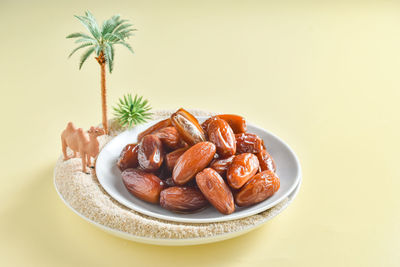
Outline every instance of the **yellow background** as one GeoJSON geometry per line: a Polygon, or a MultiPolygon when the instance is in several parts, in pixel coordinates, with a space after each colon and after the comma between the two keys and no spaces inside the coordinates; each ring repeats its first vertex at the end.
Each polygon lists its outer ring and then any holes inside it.
{"type": "Polygon", "coordinates": [[[392,1],[88,1],[0,1],[0,111],[1,117],[0,266],[327,266],[400,266],[399,196],[400,178],[399,165],[400,103],[400,4],[392,1]],[[138,93],[148,98],[155,109],[195,108],[227,113],[236,113],[284,138],[297,153],[303,166],[303,185],[297,198],[285,212],[255,231],[234,239],[214,244],[189,247],[163,247],[139,244],[114,237],[94,227],[77,216],[60,201],[53,187],[52,173],[55,162],[61,151],[59,135],[69,120],[84,128],[101,122],[99,67],[92,58],[78,71],[78,55],[68,60],[67,55],[76,46],[64,36],[84,29],[73,16],[89,8],[100,21],[116,13],[132,20],[139,31],[130,41],[135,51],[134,56],[122,47],[117,49],[114,74],[108,75],[108,100],[111,107],[124,92],[138,93]]]}

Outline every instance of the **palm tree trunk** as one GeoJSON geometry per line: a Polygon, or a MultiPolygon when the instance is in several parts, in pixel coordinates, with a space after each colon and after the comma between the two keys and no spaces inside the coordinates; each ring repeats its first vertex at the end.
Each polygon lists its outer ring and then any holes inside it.
{"type": "Polygon", "coordinates": [[[106,60],[105,60],[103,52],[101,51],[99,56],[100,57],[96,58],[101,68],[101,91],[102,111],[102,122],[105,133],[105,134],[109,134],[108,127],[107,112],[106,93],[106,60]]]}

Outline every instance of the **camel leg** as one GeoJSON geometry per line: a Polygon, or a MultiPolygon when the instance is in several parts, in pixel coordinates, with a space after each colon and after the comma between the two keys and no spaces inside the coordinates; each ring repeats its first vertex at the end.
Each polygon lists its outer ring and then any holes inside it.
{"type": "Polygon", "coordinates": [[[64,161],[69,159],[68,155],[67,154],[67,145],[64,139],[63,138],[61,139],[62,145],[62,150],[64,158],[64,161]]]}
{"type": "Polygon", "coordinates": [[[90,167],[91,167],[91,158],[89,154],[87,154],[87,166],[90,167]]]}
{"type": "Polygon", "coordinates": [[[89,156],[90,160],[89,163],[89,167],[93,169],[94,169],[94,158],[92,159],[93,158],[89,156]]]}
{"type": "Polygon", "coordinates": [[[86,168],[87,164],[86,159],[87,161],[85,153],[81,152],[80,153],[82,161],[82,172],[87,173],[85,174],[89,174],[86,170],[86,168]]]}
{"type": "Polygon", "coordinates": [[[77,156],[77,152],[75,151],[73,151],[73,157],[76,158],[77,156]]]}

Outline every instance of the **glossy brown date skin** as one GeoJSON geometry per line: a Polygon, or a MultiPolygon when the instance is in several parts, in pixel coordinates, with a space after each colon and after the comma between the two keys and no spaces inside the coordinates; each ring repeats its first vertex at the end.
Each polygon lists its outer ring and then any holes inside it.
{"type": "Polygon", "coordinates": [[[138,135],[138,142],[140,142],[143,137],[147,135],[151,134],[163,128],[167,127],[172,126],[172,124],[170,118],[168,118],[166,119],[161,121],[155,124],[144,131],[138,135]]]}
{"type": "Polygon", "coordinates": [[[164,154],[163,146],[161,140],[154,134],[144,136],[142,140],[139,144],[138,155],[138,161],[141,168],[146,171],[151,172],[158,170],[161,166],[163,162],[164,154]]]}
{"type": "Polygon", "coordinates": [[[234,212],[235,208],[233,196],[231,191],[220,175],[214,170],[210,168],[207,168],[200,172],[196,176],[196,182],[199,188],[208,201],[222,214],[230,214],[234,212]]]}
{"type": "Polygon", "coordinates": [[[138,165],[138,148],[137,144],[129,144],[124,147],[124,148],[121,153],[117,163],[118,168],[122,171],[129,168],[136,168],[138,165]]]}
{"type": "Polygon", "coordinates": [[[164,159],[165,163],[166,166],[169,171],[172,171],[176,163],[179,158],[188,148],[181,148],[166,154],[166,155],[164,159]]]}
{"type": "Polygon", "coordinates": [[[209,141],[215,144],[218,155],[224,158],[232,156],[236,153],[236,141],[234,133],[228,123],[224,120],[217,117],[208,124],[207,131],[209,141]]]}
{"type": "Polygon", "coordinates": [[[209,118],[202,123],[201,126],[204,132],[207,134],[209,124],[214,120],[218,117],[217,116],[213,116],[209,118]]]}
{"type": "Polygon", "coordinates": [[[160,192],[164,189],[164,184],[161,179],[154,175],[154,174],[143,171],[142,170],[129,168],[122,172],[122,176],[123,182],[130,193],[139,198],[145,201],[152,203],[159,203],[160,192]]]}
{"type": "Polygon", "coordinates": [[[175,127],[171,126],[170,127],[166,127],[159,130],[154,133],[162,142],[166,147],[172,150],[174,150],[180,147],[184,146],[184,143],[175,127]]]}
{"type": "Polygon", "coordinates": [[[222,115],[218,115],[218,117],[226,121],[230,126],[236,135],[238,133],[243,133],[247,131],[247,125],[246,121],[242,116],[231,114],[220,114],[222,115]]]}
{"type": "MultiPolygon", "coordinates": [[[[231,114],[221,114],[215,116],[226,121],[230,126],[235,134],[247,132],[247,125],[246,121],[242,116],[231,114]]],[[[205,132],[206,130],[207,132],[209,123],[211,122],[213,117],[212,117],[203,122],[201,126],[205,132]]]]}
{"type": "Polygon", "coordinates": [[[268,170],[259,173],[249,180],[235,196],[235,201],[237,205],[242,207],[247,206],[253,205],[262,201],[273,195],[279,189],[280,185],[280,180],[278,176],[273,172],[268,170]]]}
{"type": "Polygon", "coordinates": [[[191,114],[185,110],[181,108],[176,112],[171,115],[171,119],[172,125],[178,130],[179,134],[184,141],[191,146],[197,143],[206,141],[205,133],[195,117],[191,114]]]}
{"type": "Polygon", "coordinates": [[[213,169],[219,174],[223,177],[227,175],[226,174],[228,168],[232,162],[235,156],[229,156],[231,157],[220,159],[215,159],[211,162],[209,167],[213,169]]]}
{"type": "Polygon", "coordinates": [[[257,158],[254,154],[249,153],[246,153],[235,156],[227,171],[227,180],[229,185],[234,189],[238,189],[242,187],[247,181],[257,173],[259,166],[259,162],[257,158]]]}
{"type": "Polygon", "coordinates": [[[276,165],[273,159],[268,152],[264,149],[262,151],[256,154],[260,164],[260,170],[263,171],[269,170],[275,172],[276,172],[276,165]]]}
{"type": "Polygon", "coordinates": [[[253,153],[255,154],[260,152],[264,149],[263,144],[263,142],[261,138],[254,134],[248,133],[240,133],[242,134],[237,134],[235,135],[236,141],[236,152],[237,154],[248,153],[253,153]]]}
{"type": "Polygon", "coordinates": [[[175,184],[180,185],[186,184],[188,182],[200,171],[207,167],[213,158],[216,152],[216,148],[214,144],[210,142],[201,142],[191,147],[180,156],[175,165],[173,170],[172,177],[175,184]]]}
{"type": "Polygon", "coordinates": [[[160,195],[160,203],[161,207],[174,212],[181,213],[190,213],[198,211],[204,208],[208,203],[207,199],[203,195],[200,190],[194,187],[182,186],[183,187],[178,186],[174,186],[163,190],[160,195]]]}

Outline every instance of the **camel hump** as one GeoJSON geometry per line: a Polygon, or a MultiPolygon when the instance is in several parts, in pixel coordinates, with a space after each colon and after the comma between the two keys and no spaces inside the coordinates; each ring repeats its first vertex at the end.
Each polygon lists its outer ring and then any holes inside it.
{"type": "Polygon", "coordinates": [[[87,142],[89,141],[89,137],[87,133],[81,128],[79,128],[75,131],[77,131],[77,134],[78,136],[81,141],[85,141],[87,142]]]}
{"type": "Polygon", "coordinates": [[[76,133],[76,128],[72,122],[68,122],[67,126],[64,130],[62,134],[62,136],[66,137],[67,136],[73,134],[75,131],[76,133]]]}
{"type": "Polygon", "coordinates": [[[68,122],[67,127],[66,129],[75,130],[76,128],[72,122],[68,122]]]}
{"type": "Polygon", "coordinates": [[[79,128],[76,130],[79,136],[86,136],[86,135],[82,128],[79,128]]]}

